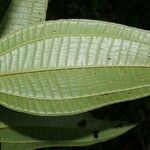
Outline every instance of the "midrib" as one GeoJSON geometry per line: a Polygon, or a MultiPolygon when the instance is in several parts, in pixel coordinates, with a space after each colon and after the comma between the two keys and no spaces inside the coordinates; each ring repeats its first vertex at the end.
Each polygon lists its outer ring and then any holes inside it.
{"type": "Polygon", "coordinates": [[[5,76],[21,74],[35,73],[42,72],[57,71],[63,71],[63,70],[67,71],[74,70],[87,69],[91,69],[106,68],[150,68],[150,65],[123,65],[125,66],[121,65],[120,66],[118,65],[119,66],[115,65],[110,65],[106,66],[102,65],[100,67],[100,65],[98,66],[82,66],[78,67],[80,66],[74,67],[66,67],[58,68],[60,67],[54,68],[45,68],[41,69],[43,68],[37,69],[24,70],[20,71],[22,70],[19,71],[7,73],[8,72],[4,73],[0,73],[0,77],[5,76]]]}

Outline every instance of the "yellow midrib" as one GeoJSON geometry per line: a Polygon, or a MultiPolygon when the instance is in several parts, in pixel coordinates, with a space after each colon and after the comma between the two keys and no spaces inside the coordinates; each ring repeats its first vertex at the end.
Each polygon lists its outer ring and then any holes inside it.
{"type": "Polygon", "coordinates": [[[0,73],[0,77],[7,76],[12,75],[10,76],[14,75],[21,74],[33,73],[42,72],[57,71],[68,70],[66,71],[73,70],[85,69],[89,69],[104,68],[150,68],[150,65],[134,65],[136,66],[132,65],[124,65],[126,66],[120,65],[121,66],[111,65],[106,66],[102,65],[103,66],[98,65],[100,66],[89,66],[73,67],[66,67],[58,68],[60,67],[56,68],[49,68],[47,69],[43,68],[45,69],[40,68],[42,69],[24,70],[19,72],[19,71],[7,73],[8,72],[4,73],[0,73]]]}

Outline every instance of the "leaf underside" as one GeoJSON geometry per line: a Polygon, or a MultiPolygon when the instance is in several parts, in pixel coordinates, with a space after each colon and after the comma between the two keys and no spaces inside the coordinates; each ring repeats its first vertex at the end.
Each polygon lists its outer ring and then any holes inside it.
{"type": "Polygon", "coordinates": [[[28,27],[13,34],[7,36],[0,40],[0,104],[9,108],[22,112],[40,115],[49,115],[53,116],[60,115],[67,115],[81,113],[108,105],[129,100],[133,100],[150,95],[150,32],[116,24],[98,21],[80,20],[60,20],[58,21],[51,21],[28,27]]]}
{"type": "MultiPolygon", "coordinates": [[[[94,144],[100,142],[106,141],[110,139],[114,138],[132,129],[135,125],[129,125],[126,123],[121,121],[117,121],[113,122],[101,120],[96,119],[89,114],[90,113],[85,113],[77,115],[72,116],[54,117],[45,117],[36,116],[20,113],[6,109],[7,108],[0,107],[2,111],[0,114],[0,142],[5,143],[2,147],[13,146],[11,147],[17,146],[26,147],[27,150],[34,147],[49,146],[81,146],[94,144]],[[122,124],[121,127],[117,125],[122,124]],[[8,117],[11,116],[11,118],[8,117]]],[[[14,148],[15,150],[20,148],[14,148]]],[[[6,149],[4,148],[1,150],[6,149]]],[[[26,148],[21,148],[24,149],[26,148]]]]}
{"type": "Polygon", "coordinates": [[[5,35],[16,30],[18,30],[22,28],[31,24],[37,23],[38,22],[45,21],[46,16],[46,12],[48,1],[49,0],[16,0],[12,0],[6,13],[0,26],[0,37],[5,35]]]}

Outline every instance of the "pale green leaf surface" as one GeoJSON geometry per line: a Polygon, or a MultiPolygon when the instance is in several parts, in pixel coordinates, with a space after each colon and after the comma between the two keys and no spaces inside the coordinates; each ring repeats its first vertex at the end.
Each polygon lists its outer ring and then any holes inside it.
{"type": "Polygon", "coordinates": [[[136,125],[127,125],[127,123],[120,121],[115,121],[113,122],[101,120],[96,119],[89,114],[90,113],[85,113],[77,115],[60,117],[44,117],[36,116],[20,113],[6,109],[6,108],[1,107],[0,120],[0,142],[5,143],[14,143],[27,144],[32,143],[37,146],[43,145],[60,146],[80,146],[89,145],[100,142],[106,141],[110,139],[114,138],[126,132],[134,127],[136,125]],[[121,123],[121,128],[120,126],[121,123]]]}
{"type": "Polygon", "coordinates": [[[59,21],[52,21],[29,27],[15,33],[7,36],[0,41],[0,104],[15,110],[28,113],[42,115],[60,115],[75,114],[115,103],[132,100],[150,95],[150,32],[129,27],[105,22],[81,20],[61,20],[59,21]]]}
{"type": "Polygon", "coordinates": [[[46,12],[48,1],[49,0],[12,0],[10,5],[4,18],[0,26],[0,32],[1,36],[3,36],[15,30],[18,30],[28,25],[42,21],[45,21],[46,16],[46,12]]]}

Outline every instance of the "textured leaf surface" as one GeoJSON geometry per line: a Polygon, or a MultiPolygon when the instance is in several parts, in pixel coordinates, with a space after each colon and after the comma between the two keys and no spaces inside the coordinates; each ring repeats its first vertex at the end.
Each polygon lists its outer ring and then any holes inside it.
{"type": "Polygon", "coordinates": [[[7,12],[0,27],[0,32],[1,36],[2,36],[11,32],[15,30],[21,29],[22,28],[33,23],[36,23],[41,21],[45,21],[46,16],[46,12],[48,1],[49,0],[12,0],[7,12]]]}
{"type": "Polygon", "coordinates": [[[29,27],[18,32],[7,36],[0,41],[0,103],[5,106],[18,111],[41,115],[59,115],[76,114],[111,104],[128,100],[132,100],[150,95],[150,32],[129,27],[105,22],[82,20],[62,20],[58,21],[52,21],[29,27]]]}
{"type": "Polygon", "coordinates": [[[15,112],[1,107],[0,120],[0,142],[7,143],[19,143],[26,144],[33,143],[32,147],[34,145],[38,146],[42,145],[61,146],[77,146],[90,145],[96,143],[105,141],[111,139],[120,135],[126,132],[135,126],[136,125],[128,125],[123,122],[119,121],[112,122],[101,120],[96,119],[92,117],[89,113],[85,113],[77,115],[61,117],[46,117],[34,116],[26,114],[15,112]],[[121,128],[120,126],[121,123],[121,128]]]}

